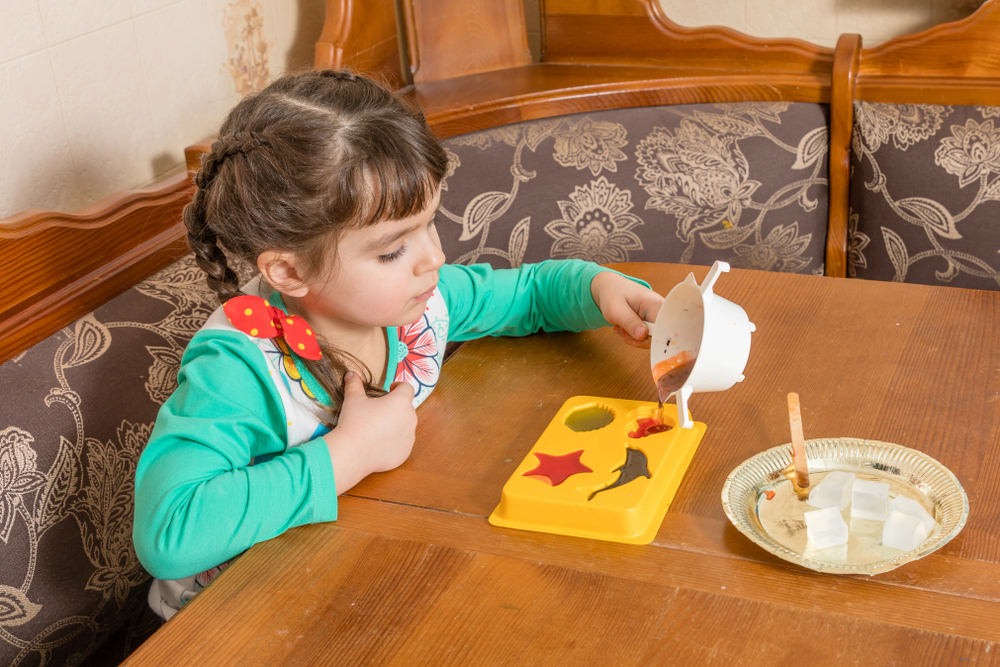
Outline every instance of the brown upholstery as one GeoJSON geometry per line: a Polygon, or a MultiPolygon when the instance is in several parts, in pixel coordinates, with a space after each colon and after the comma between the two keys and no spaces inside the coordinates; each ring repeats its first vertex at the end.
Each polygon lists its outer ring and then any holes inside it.
{"type": "Polygon", "coordinates": [[[996,224],[1000,214],[1000,107],[933,105],[903,105],[855,102],[848,249],[848,274],[852,277],[986,289],[1000,289],[1000,227],[996,224]]]}
{"type": "Polygon", "coordinates": [[[183,349],[219,301],[205,286],[204,275],[188,256],[1,366],[0,385],[4,387],[4,418],[0,424],[0,540],[3,553],[0,587],[0,664],[77,664],[116,630],[125,637],[116,645],[119,662],[160,624],[145,601],[149,577],[137,560],[132,544],[135,467],[159,408],[176,385],[176,374],[183,349]]]}
{"type": "Polygon", "coordinates": [[[442,141],[452,160],[436,221],[448,261],[456,263],[488,262],[500,268],[553,258],[581,258],[597,262],[650,261],[708,264],[719,258],[737,267],[822,274],[828,210],[828,111],[826,105],[782,102],[702,104],[600,111],[533,121],[465,134],[442,141]]]}

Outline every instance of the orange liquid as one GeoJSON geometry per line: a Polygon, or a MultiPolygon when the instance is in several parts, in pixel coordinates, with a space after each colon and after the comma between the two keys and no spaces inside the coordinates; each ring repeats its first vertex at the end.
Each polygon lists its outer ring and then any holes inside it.
{"type": "Polygon", "coordinates": [[[656,364],[652,369],[653,378],[657,387],[659,399],[661,403],[684,385],[694,368],[695,358],[687,351],[682,351],[677,354],[656,364]]]}

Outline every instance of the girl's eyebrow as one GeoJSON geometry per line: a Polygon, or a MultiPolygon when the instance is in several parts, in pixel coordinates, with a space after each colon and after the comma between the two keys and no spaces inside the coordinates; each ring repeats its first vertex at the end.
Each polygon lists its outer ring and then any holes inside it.
{"type": "Polygon", "coordinates": [[[403,228],[388,232],[372,240],[366,247],[366,251],[377,251],[393,243],[400,238],[417,229],[424,223],[420,221],[403,228]]]}
{"type": "MultiPolygon", "coordinates": [[[[401,237],[418,229],[423,225],[428,224],[435,219],[433,214],[428,221],[418,221],[411,225],[399,230],[388,232],[374,239],[366,246],[366,250],[370,252],[379,250],[393,243],[401,237]]],[[[434,209],[435,215],[440,204],[439,199],[434,209]]]]}

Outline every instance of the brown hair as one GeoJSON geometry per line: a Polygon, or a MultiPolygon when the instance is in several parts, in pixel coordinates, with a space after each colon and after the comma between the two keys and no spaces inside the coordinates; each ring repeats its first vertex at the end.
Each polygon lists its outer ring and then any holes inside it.
{"type": "MultiPolygon", "coordinates": [[[[210,286],[223,302],[240,294],[238,276],[228,264],[223,248],[255,267],[259,255],[266,250],[290,251],[301,258],[309,275],[322,269],[328,252],[344,229],[412,216],[428,206],[447,168],[447,158],[416,106],[365,77],[344,71],[327,70],[282,77],[260,92],[246,96],[227,116],[195,179],[197,191],[183,214],[190,244],[210,286]]],[[[343,377],[350,359],[360,368],[368,395],[382,395],[369,369],[348,354],[320,341],[325,356],[319,361],[301,359],[331,397],[332,405],[319,405],[320,418],[330,426],[336,425],[343,396],[343,377]]]]}

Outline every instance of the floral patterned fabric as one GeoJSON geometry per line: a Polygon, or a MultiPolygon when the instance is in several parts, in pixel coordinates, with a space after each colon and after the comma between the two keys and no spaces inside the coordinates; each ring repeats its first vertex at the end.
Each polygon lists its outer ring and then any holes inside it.
{"type": "Polygon", "coordinates": [[[901,105],[855,102],[849,226],[848,273],[852,277],[986,289],[1000,289],[1000,236],[995,225],[1000,212],[1000,107],[924,105],[901,105]]]}
{"type": "Polygon", "coordinates": [[[553,258],[580,258],[598,262],[649,261],[709,264],[720,258],[737,267],[822,275],[828,212],[828,109],[825,105],[762,102],[685,105],[603,111],[532,121],[444,139],[450,162],[437,221],[447,260],[456,263],[488,262],[500,268],[553,258]]]}
{"type": "Polygon", "coordinates": [[[4,407],[0,428],[0,548],[4,554],[0,571],[0,665],[78,665],[114,632],[119,633],[114,647],[108,646],[104,664],[118,664],[161,624],[145,602],[149,576],[139,564],[132,546],[135,462],[148,439],[159,407],[176,385],[177,366],[186,344],[219,302],[206,286],[204,275],[188,256],[0,367],[4,407]]]}

